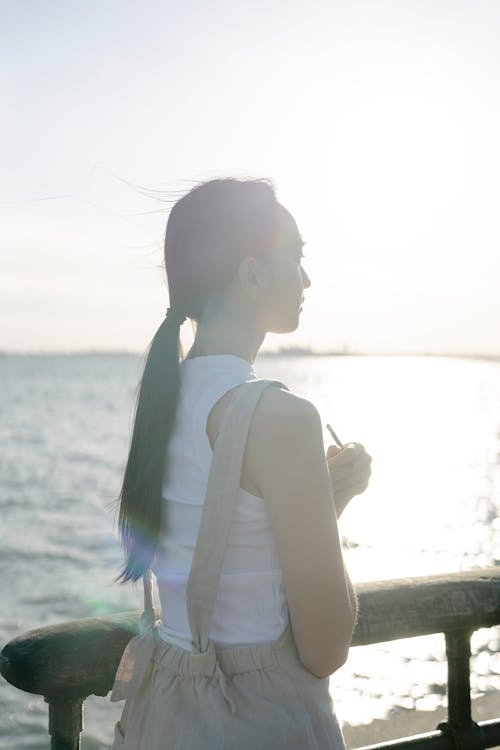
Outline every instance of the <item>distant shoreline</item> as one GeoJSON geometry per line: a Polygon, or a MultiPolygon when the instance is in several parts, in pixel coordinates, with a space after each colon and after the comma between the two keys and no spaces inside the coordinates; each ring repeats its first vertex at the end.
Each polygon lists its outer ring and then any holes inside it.
{"type": "Polygon", "coordinates": [[[278,351],[265,352],[260,352],[258,356],[263,357],[295,356],[299,357],[310,356],[314,357],[337,356],[345,357],[356,356],[371,356],[376,357],[380,356],[439,357],[467,359],[486,359],[496,361],[500,361],[500,354],[476,354],[417,352],[363,352],[341,351],[333,351],[317,352],[310,350],[295,348],[289,349],[282,349],[278,351]]]}
{"type": "MultiPolygon", "coordinates": [[[[500,354],[460,353],[414,352],[361,352],[332,350],[328,351],[314,351],[310,349],[297,347],[283,348],[276,351],[260,351],[256,358],[304,357],[415,357],[432,357],[496,361],[500,361],[500,354]]],[[[40,351],[36,352],[10,351],[0,351],[0,357],[37,357],[62,356],[66,357],[81,356],[120,356],[143,357],[145,353],[123,350],[83,350],[70,352],[58,351],[40,351]]]]}

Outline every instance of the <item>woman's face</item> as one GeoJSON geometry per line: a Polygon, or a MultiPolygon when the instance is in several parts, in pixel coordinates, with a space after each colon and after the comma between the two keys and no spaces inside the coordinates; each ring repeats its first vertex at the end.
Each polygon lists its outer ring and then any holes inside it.
{"type": "Polygon", "coordinates": [[[290,332],[298,328],[301,308],[304,297],[304,290],[310,286],[311,282],[301,263],[303,242],[295,221],[292,215],[280,204],[279,209],[279,227],[277,241],[271,255],[266,261],[269,271],[269,282],[266,294],[266,327],[269,332],[278,333],[290,332]]]}

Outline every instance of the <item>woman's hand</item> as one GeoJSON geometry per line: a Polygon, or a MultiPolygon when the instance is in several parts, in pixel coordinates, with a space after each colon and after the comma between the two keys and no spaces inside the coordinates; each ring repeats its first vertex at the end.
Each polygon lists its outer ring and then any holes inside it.
{"type": "Polygon", "coordinates": [[[365,491],[368,486],[371,469],[372,458],[360,443],[348,443],[341,449],[335,445],[330,445],[327,450],[326,457],[332,485],[335,506],[338,518],[353,497],[365,491]]]}

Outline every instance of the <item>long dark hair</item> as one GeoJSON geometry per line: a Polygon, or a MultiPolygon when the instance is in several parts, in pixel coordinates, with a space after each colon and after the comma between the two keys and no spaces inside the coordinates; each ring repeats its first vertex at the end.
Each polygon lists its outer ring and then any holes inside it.
{"type": "Polygon", "coordinates": [[[179,338],[180,324],[184,316],[198,322],[207,316],[208,305],[221,300],[223,290],[236,273],[240,260],[246,256],[265,257],[273,245],[277,228],[277,201],[272,181],[267,179],[244,179],[227,178],[212,180],[198,184],[173,205],[168,218],[165,237],[165,265],[169,291],[170,307],[181,320],[169,315],[162,321],[149,346],[137,397],[132,437],[119,500],[119,528],[126,559],[118,581],[136,581],[152,563],[165,520],[162,513],[162,485],[168,474],[167,447],[175,419],[179,386],[179,361],[184,356],[179,338]]]}

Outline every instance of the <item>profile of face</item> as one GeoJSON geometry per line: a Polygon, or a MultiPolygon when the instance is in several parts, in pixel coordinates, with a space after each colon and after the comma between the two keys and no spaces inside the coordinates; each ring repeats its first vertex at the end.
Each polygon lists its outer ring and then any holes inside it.
{"type": "Polygon", "coordinates": [[[302,248],[304,244],[296,223],[293,217],[287,209],[279,205],[279,220],[277,240],[270,257],[266,259],[265,264],[268,271],[268,277],[262,301],[265,314],[266,329],[273,333],[285,333],[298,329],[301,308],[304,298],[304,292],[311,284],[310,278],[302,266],[302,248]]]}

